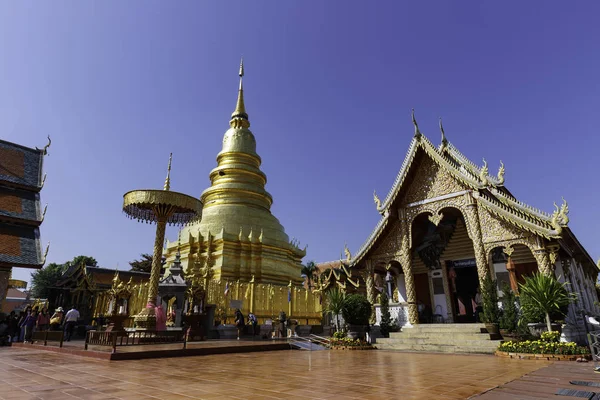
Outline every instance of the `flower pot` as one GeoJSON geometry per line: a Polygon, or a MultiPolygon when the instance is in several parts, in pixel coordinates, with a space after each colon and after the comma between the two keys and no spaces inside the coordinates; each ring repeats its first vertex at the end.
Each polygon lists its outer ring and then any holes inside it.
{"type": "MultiPolygon", "coordinates": [[[[532,336],[536,337],[540,337],[542,333],[547,331],[547,327],[546,323],[528,323],[527,325],[528,329],[532,336]]],[[[552,323],[551,325],[552,331],[555,331],[562,332],[562,328],[560,324],[556,323],[552,323]]]]}
{"type": "Polygon", "coordinates": [[[499,334],[499,325],[496,323],[485,323],[485,327],[488,333],[492,335],[493,334],[499,334]]]}
{"type": "Polygon", "coordinates": [[[366,326],[364,325],[357,325],[349,324],[348,327],[348,331],[347,336],[352,339],[365,339],[365,330],[366,326]]]}

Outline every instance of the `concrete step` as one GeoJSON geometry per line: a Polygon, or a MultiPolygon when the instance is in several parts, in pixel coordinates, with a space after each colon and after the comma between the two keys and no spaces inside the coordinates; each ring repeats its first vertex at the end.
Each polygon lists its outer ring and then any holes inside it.
{"type": "Polygon", "coordinates": [[[391,332],[389,336],[391,338],[429,338],[433,340],[441,340],[449,338],[459,338],[467,340],[485,339],[485,338],[489,339],[490,335],[486,333],[460,332],[418,332],[406,330],[402,332],[391,332]]]}
{"type": "Polygon", "coordinates": [[[377,339],[377,344],[381,343],[390,344],[425,345],[429,344],[436,345],[453,345],[462,346],[485,347],[490,347],[497,348],[502,341],[500,340],[490,340],[489,337],[484,339],[467,340],[456,338],[448,338],[444,340],[433,340],[426,338],[383,338],[377,339]]]}
{"type": "Polygon", "coordinates": [[[427,352],[450,353],[477,354],[494,354],[496,347],[472,346],[447,345],[437,344],[422,344],[418,345],[412,344],[397,344],[379,343],[379,340],[376,345],[378,349],[399,351],[416,352],[427,352]]]}
{"type": "Polygon", "coordinates": [[[424,324],[420,325],[416,325],[412,327],[406,327],[402,328],[402,331],[425,332],[472,332],[476,333],[483,332],[487,332],[484,325],[476,324],[434,324],[424,324]]]}

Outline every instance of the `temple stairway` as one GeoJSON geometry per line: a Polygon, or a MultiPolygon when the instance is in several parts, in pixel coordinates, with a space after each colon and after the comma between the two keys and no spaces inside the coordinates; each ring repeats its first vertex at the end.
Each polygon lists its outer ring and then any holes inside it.
{"type": "Polygon", "coordinates": [[[493,354],[502,341],[500,336],[494,337],[485,330],[484,324],[476,323],[469,324],[420,324],[413,327],[406,327],[402,328],[402,332],[391,332],[389,338],[376,338],[376,346],[378,349],[417,352],[465,353],[493,354]]]}

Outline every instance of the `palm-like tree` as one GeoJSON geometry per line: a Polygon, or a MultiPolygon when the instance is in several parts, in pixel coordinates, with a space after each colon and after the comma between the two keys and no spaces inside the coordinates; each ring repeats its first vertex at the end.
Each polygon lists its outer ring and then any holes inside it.
{"type": "Polygon", "coordinates": [[[345,293],[336,287],[331,289],[326,292],[326,311],[330,313],[333,316],[335,316],[336,322],[336,328],[339,332],[340,328],[339,319],[339,315],[342,311],[345,301],[345,293]]]}
{"type": "Polygon", "coordinates": [[[567,283],[561,283],[553,276],[549,276],[539,273],[537,273],[530,277],[525,277],[525,282],[519,285],[521,296],[526,296],[533,307],[544,313],[548,330],[551,331],[551,322],[550,315],[556,313],[562,313],[562,309],[575,300],[577,295],[568,290],[567,283]]]}
{"type": "Polygon", "coordinates": [[[317,270],[316,264],[314,261],[310,261],[306,263],[308,264],[302,266],[301,272],[301,276],[305,277],[307,279],[307,283],[309,288],[311,287],[311,283],[317,270]]]}

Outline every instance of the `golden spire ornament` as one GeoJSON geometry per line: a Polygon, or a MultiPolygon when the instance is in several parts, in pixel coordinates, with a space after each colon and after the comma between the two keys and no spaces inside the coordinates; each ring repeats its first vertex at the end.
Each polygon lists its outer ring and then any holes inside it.
{"type": "Polygon", "coordinates": [[[238,96],[235,110],[234,111],[231,116],[230,126],[233,128],[248,128],[250,125],[248,118],[248,114],[246,113],[244,101],[243,84],[244,69],[243,58],[242,58],[240,63],[239,74],[238,74],[240,78],[239,83],[238,96]]]}
{"type": "Polygon", "coordinates": [[[165,191],[169,191],[170,189],[170,177],[172,158],[172,153],[170,153],[168,167],[168,171],[167,176],[165,180],[164,189],[165,191]]]}

